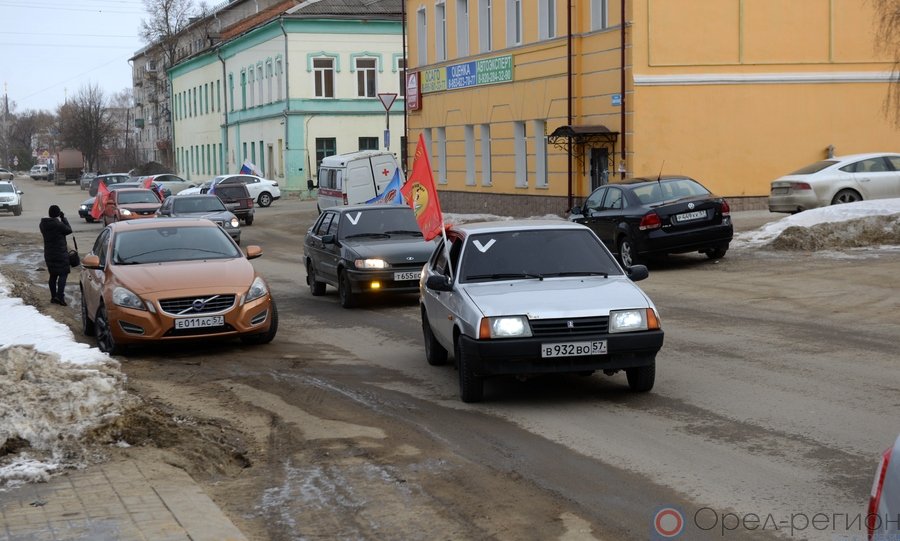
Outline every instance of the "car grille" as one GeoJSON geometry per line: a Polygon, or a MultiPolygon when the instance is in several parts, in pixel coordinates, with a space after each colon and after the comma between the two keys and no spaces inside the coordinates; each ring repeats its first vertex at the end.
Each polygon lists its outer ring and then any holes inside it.
{"type": "Polygon", "coordinates": [[[188,297],[173,299],[165,299],[159,301],[160,306],[163,311],[171,315],[182,316],[187,315],[216,313],[224,311],[232,307],[235,302],[235,295],[230,294],[228,295],[214,295],[207,297],[188,297]]]}
{"type": "Polygon", "coordinates": [[[529,320],[531,327],[533,336],[546,337],[566,337],[585,336],[608,333],[609,319],[608,315],[599,317],[562,319],[533,320],[529,320]]]}

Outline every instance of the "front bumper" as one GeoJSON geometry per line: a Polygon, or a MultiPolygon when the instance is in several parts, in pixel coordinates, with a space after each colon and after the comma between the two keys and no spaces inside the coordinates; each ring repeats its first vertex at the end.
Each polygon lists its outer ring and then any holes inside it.
{"type": "Polygon", "coordinates": [[[122,344],[134,344],[167,341],[232,337],[248,334],[256,334],[268,331],[271,322],[272,306],[271,297],[267,295],[242,305],[238,302],[224,313],[210,314],[199,314],[195,317],[211,315],[224,315],[224,325],[217,327],[205,327],[190,329],[175,329],[175,317],[163,312],[157,304],[155,313],[118,306],[112,303],[107,303],[110,325],[116,342],[122,344]]]}
{"type": "Polygon", "coordinates": [[[414,269],[368,270],[364,271],[349,269],[345,270],[350,280],[353,293],[376,293],[380,292],[401,293],[419,292],[419,277],[407,280],[395,280],[395,273],[402,272],[417,272],[421,277],[421,267],[414,269]]]}
{"type": "Polygon", "coordinates": [[[604,370],[615,370],[652,365],[663,343],[664,333],[661,329],[631,333],[598,335],[589,337],[579,337],[577,341],[606,340],[608,354],[598,355],[547,358],[541,358],[541,345],[572,341],[557,337],[535,337],[516,339],[477,340],[462,335],[460,346],[470,361],[475,373],[482,376],[501,375],[519,375],[553,373],[565,373],[604,370]]]}

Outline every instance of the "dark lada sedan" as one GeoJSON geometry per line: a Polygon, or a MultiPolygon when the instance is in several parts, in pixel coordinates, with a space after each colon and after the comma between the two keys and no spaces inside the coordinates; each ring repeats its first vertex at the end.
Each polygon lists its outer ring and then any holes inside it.
{"type": "Polygon", "coordinates": [[[304,249],[307,280],[312,295],[319,296],[325,293],[327,284],[337,288],[341,305],[346,308],[355,306],[360,296],[390,293],[417,293],[423,267],[433,251],[434,244],[425,241],[419,229],[412,209],[406,206],[386,205],[356,205],[344,207],[335,207],[325,210],[307,232],[304,249]]]}
{"type": "Polygon", "coordinates": [[[618,183],[601,186],[594,190],[583,205],[571,209],[569,220],[589,226],[618,258],[623,266],[627,267],[651,257],[693,252],[705,253],[710,259],[721,259],[727,252],[733,233],[729,204],[722,198],[714,195],[697,181],[683,176],[662,176],[658,178],[634,178],[618,183]]]}

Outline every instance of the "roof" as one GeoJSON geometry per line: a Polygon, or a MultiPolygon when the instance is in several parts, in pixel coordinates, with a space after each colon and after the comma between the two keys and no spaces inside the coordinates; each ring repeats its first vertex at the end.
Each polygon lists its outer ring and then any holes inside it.
{"type": "Polygon", "coordinates": [[[412,211],[412,208],[406,205],[386,204],[357,204],[353,205],[328,207],[322,211],[335,211],[344,213],[354,211],[379,210],[383,210],[404,209],[412,211]]]}
{"type": "Polygon", "coordinates": [[[310,0],[298,6],[289,10],[288,13],[294,15],[319,16],[351,16],[361,18],[381,18],[385,15],[394,15],[398,17],[402,14],[402,0],[310,0]]]}
{"type": "Polygon", "coordinates": [[[489,233],[497,233],[511,231],[536,230],[559,229],[588,230],[586,226],[572,222],[561,220],[539,220],[521,219],[519,220],[511,220],[487,222],[475,222],[452,226],[451,229],[468,234],[489,233]]]}
{"type": "Polygon", "coordinates": [[[284,13],[297,5],[299,0],[283,0],[283,1],[264,9],[223,29],[220,34],[221,41],[225,41],[239,35],[256,26],[266,22],[284,13]]]}
{"type": "Polygon", "coordinates": [[[110,224],[113,229],[123,229],[127,228],[132,230],[153,229],[160,227],[187,226],[190,227],[220,227],[213,222],[205,218],[195,217],[174,217],[160,218],[154,217],[152,218],[144,218],[131,220],[117,221],[110,224]]]}
{"type": "Polygon", "coordinates": [[[609,185],[628,185],[649,182],[654,182],[679,179],[695,180],[685,175],[662,175],[650,177],[637,177],[629,178],[618,181],[610,182],[609,185]]]}
{"type": "Polygon", "coordinates": [[[323,158],[323,164],[327,162],[327,165],[332,165],[336,162],[343,165],[352,160],[362,158],[386,155],[397,157],[393,153],[381,150],[365,150],[363,151],[359,151],[348,153],[333,155],[323,158]]]}

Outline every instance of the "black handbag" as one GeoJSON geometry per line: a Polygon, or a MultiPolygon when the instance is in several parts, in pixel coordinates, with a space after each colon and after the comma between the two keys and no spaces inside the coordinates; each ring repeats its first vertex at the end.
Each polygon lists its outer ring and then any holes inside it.
{"type": "Polygon", "coordinates": [[[68,250],[69,263],[72,268],[80,266],[81,262],[77,247],[77,242],[73,234],[73,239],[74,249],[68,250]]]}

